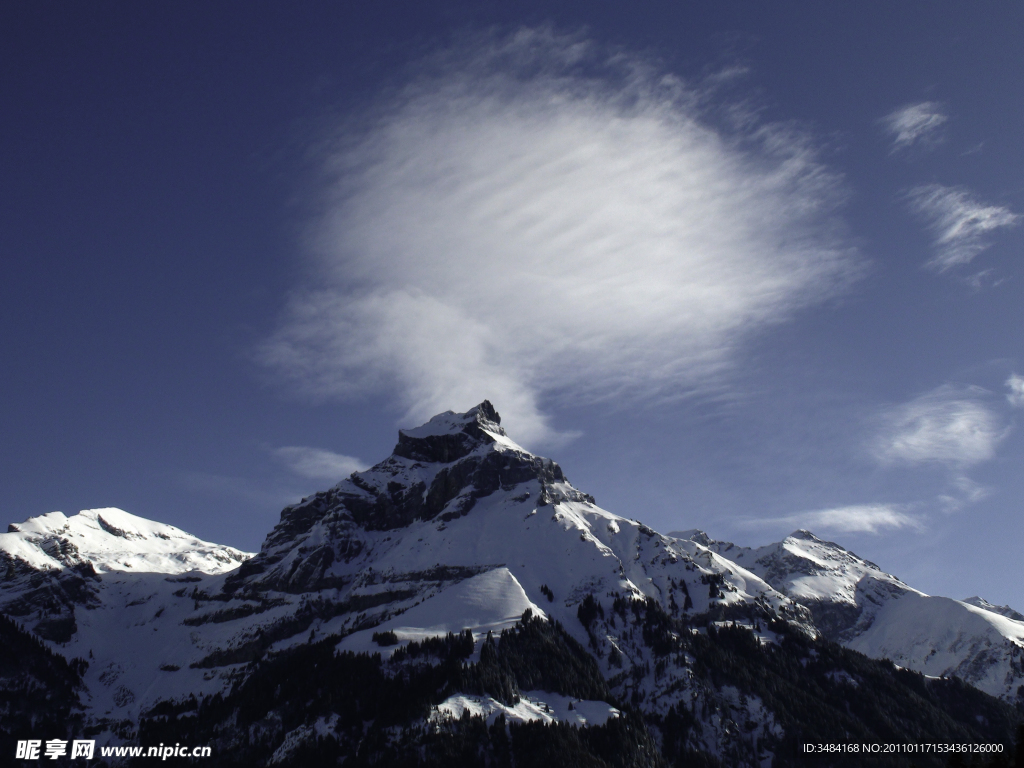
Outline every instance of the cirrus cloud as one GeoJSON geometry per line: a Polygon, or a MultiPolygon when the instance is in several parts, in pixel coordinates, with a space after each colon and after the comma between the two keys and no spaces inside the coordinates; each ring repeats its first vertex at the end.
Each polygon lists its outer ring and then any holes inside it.
{"type": "Polygon", "coordinates": [[[823,530],[850,533],[859,532],[877,534],[885,530],[892,530],[906,528],[920,529],[923,525],[919,518],[907,513],[903,505],[883,504],[862,504],[805,512],[770,521],[774,523],[782,522],[811,530],[823,530]]]}
{"type": "Polygon", "coordinates": [[[885,130],[893,136],[892,153],[907,149],[914,145],[932,146],[939,142],[941,126],[948,121],[948,117],[937,102],[929,101],[904,106],[892,112],[880,121],[885,130]]]}
{"type": "Polygon", "coordinates": [[[763,329],[842,291],[861,269],[858,258],[842,237],[835,211],[842,198],[841,181],[818,161],[807,140],[790,130],[764,125],[724,131],[707,119],[707,98],[633,56],[548,31],[524,30],[506,37],[479,37],[421,62],[419,74],[347,126],[326,162],[330,179],[312,238],[320,265],[318,285],[296,291],[280,328],[261,350],[261,358],[311,396],[345,398],[370,392],[392,394],[413,420],[491,398],[518,439],[533,444],[557,439],[542,406],[554,402],[591,402],[614,396],[663,399],[720,384],[741,345],[763,329]]]}
{"type": "Polygon", "coordinates": [[[273,450],[273,455],[291,470],[302,477],[316,480],[339,481],[355,472],[367,469],[368,465],[355,457],[339,454],[326,450],[302,446],[285,446],[273,450]]]}
{"type": "Polygon", "coordinates": [[[989,392],[977,386],[963,387],[944,385],[907,402],[889,409],[882,414],[882,425],[873,445],[874,456],[884,464],[916,464],[935,463],[957,468],[963,468],[992,459],[997,446],[1008,432],[998,416],[985,402],[989,392]]]}
{"type": "Polygon", "coordinates": [[[1007,395],[1007,399],[1012,406],[1019,408],[1024,408],[1024,377],[1016,374],[1011,374],[1006,382],[1009,392],[1007,395]]]}
{"type": "Polygon", "coordinates": [[[968,190],[958,187],[949,187],[938,184],[920,185],[911,190],[908,196],[912,210],[928,223],[934,235],[935,256],[926,264],[940,272],[968,263],[989,246],[988,235],[998,229],[1015,226],[1021,217],[1005,207],[985,204],[979,200],[968,190]]]}
{"type": "Polygon", "coordinates": [[[780,526],[817,532],[867,533],[876,534],[886,531],[907,528],[921,530],[925,523],[920,516],[908,514],[912,505],[876,503],[852,505],[800,512],[779,517],[761,518],[751,518],[738,521],[741,528],[776,528],[780,526]]]}

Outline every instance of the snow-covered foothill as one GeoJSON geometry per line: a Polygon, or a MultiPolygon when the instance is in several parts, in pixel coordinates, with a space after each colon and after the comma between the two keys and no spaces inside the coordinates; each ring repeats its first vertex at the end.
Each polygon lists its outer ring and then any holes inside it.
{"type": "Polygon", "coordinates": [[[86,510],[70,517],[56,511],[10,525],[8,532],[0,535],[0,563],[7,575],[0,583],[0,610],[46,639],[65,657],[86,659],[90,661],[85,677],[88,707],[95,719],[134,717],[145,702],[217,689],[199,671],[187,669],[193,658],[185,649],[200,646],[209,640],[190,641],[190,628],[181,623],[194,614],[194,601],[184,594],[207,580],[229,572],[254,555],[231,547],[207,542],[170,525],[151,521],[115,508],[86,510]]]}

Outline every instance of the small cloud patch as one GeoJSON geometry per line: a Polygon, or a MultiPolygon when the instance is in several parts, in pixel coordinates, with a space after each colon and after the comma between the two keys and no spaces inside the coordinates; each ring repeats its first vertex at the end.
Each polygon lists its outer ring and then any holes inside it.
{"type": "Polygon", "coordinates": [[[949,119],[937,102],[929,101],[904,106],[892,112],[880,121],[885,131],[893,137],[892,154],[916,146],[932,147],[942,141],[942,127],[949,119]]]}
{"type": "Polygon", "coordinates": [[[788,526],[815,531],[830,531],[846,533],[858,532],[876,534],[889,530],[908,528],[919,529],[922,524],[918,517],[908,514],[904,505],[882,504],[863,504],[803,512],[787,516],[758,521],[758,525],[769,525],[784,524],[788,526]]]}
{"type": "Polygon", "coordinates": [[[339,481],[355,472],[367,469],[367,465],[358,458],[321,449],[301,446],[288,446],[274,449],[273,454],[292,471],[305,478],[321,480],[339,481]]]}
{"type": "Polygon", "coordinates": [[[944,272],[954,267],[970,263],[976,256],[989,247],[989,235],[997,230],[1017,225],[1021,217],[1007,208],[982,202],[971,192],[961,187],[948,187],[937,183],[915,187],[908,195],[911,210],[926,222],[933,234],[934,256],[926,265],[940,272],[944,272]]]}
{"type": "Polygon", "coordinates": [[[1008,401],[1013,407],[1020,408],[1024,408],[1024,377],[1016,374],[1013,374],[1007,379],[1006,384],[1009,390],[1007,397],[1008,401]]]}
{"type": "Polygon", "coordinates": [[[1006,436],[1006,430],[994,411],[983,400],[989,393],[979,387],[962,387],[943,385],[908,402],[888,409],[882,416],[882,426],[871,448],[875,458],[885,465],[935,463],[958,467],[971,466],[991,459],[999,442],[1006,436]]]}

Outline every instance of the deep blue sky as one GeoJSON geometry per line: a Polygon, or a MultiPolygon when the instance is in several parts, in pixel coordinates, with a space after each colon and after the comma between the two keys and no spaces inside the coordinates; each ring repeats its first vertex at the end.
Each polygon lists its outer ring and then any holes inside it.
{"type": "Polygon", "coordinates": [[[1024,446],[1020,432],[1024,366],[1021,266],[1024,202],[1024,65],[1021,4],[894,3],[195,3],[150,5],[7,3],[0,12],[0,436],[0,518],[12,522],[49,511],[111,506],[177,525],[207,539],[256,550],[285,502],[331,484],[331,473],[385,457],[397,430],[439,409],[463,410],[490,396],[516,439],[561,462],[570,478],[607,508],[667,531],[699,526],[719,538],[760,545],[802,526],[840,542],[925,591],[1024,606],[1019,564],[1023,548],[1024,446]]]}

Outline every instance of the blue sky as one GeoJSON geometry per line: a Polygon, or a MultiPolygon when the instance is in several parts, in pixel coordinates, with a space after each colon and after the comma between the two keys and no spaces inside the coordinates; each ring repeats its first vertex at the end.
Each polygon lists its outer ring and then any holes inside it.
{"type": "Polygon", "coordinates": [[[0,17],[0,171],[5,199],[0,211],[0,512],[9,523],[50,511],[114,505],[241,548],[256,549],[284,505],[388,454],[398,428],[490,398],[519,442],[560,461],[572,481],[609,509],[665,531],[699,527],[719,538],[760,545],[803,526],[849,547],[926,592],[1024,606],[1019,564],[1024,542],[1024,368],[1021,255],[1024,243],[1022,9],[1018,4],[888,3],[379,3],[369,4],[198,4],[128,8],[110,3],[5,5],[0,17]]]}

